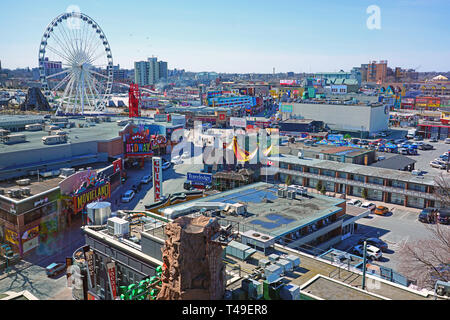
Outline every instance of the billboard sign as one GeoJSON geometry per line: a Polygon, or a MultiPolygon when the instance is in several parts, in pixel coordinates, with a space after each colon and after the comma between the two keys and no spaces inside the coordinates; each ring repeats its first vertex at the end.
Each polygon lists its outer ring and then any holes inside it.
{"type": "Polygon", "coordinates": [[[212,176],[211,174],[195,173],[188,172],[187,175],[187,179],[189,182],[190,180],[193,185],[211,185],[212,183],[212,176]]]}
{"type": "Polygon", "coordinates": [[[115,263],[113,262],[106,264],[107,268],[107,272],[109,285],[111,292],[111,293],[113,300],[115,300],[117,296],[116,274],[116,270],[115,263]]]}
{"type": "Polygon", "coordinates": [[[162,159],[159,157],[153,157],[152,159],[153,179],[154,199],[155,203],[161,200],[162,192],[162,159]]]}
{"type": "Polygon", "coordinates": [[[113,169],[114,173],[116,173],[120,171],[122,171],[122,159],[120,158],[116,160],[113,163],[113,169]]]}
{"type": "Polygon", "coordinates": [[[280,112],[288,113],[292,113],[293,111],[293,106],[291,105],[281,105],[280,112]]]}
{"type": "Polygon", "coordinates": [[[237,127],[246,128],[247,124],[246,120],[245,118],[241,118],[231,117],[230,120],[230,126],[233,127],[237,127]]]}
{"type": "Polygon", "coordinates": [[[5,241],[9,242],[10,243],[16,245],[14,246],[19,246],[19,238],[17,232],[7,229],[5,229],[5,241]]]}
{"type": "Polygon", "coordinates": [[[295,80],[280,80],[280,85],[293,85],[297,84],[297,81],[295,80]]]}
{"type": "Polygon", "coordinates": [[[332,141],[339,141],[343,140],[343,135],[341,134],[336,134],[334,135],[330,134],[327,136],[327,140],[332,141]]]}
{"type": "Polygon", "coordinates": [[[30,250],[39,246],[39,225],[26,231],[22,234],[22,243],[23,251],[24,253],[29,251],[30,250]]]}
{"type": "Polygon", "coordinates": [[[90,186],[83,192],[79,194],[75,194],[73,198],[73,204],[74,212],[77,213],[83,210],[86,204],[93,202],[100,199],[103,200],[109,199],[111,195],[111,189],[110,182],[103,182],[98,185],[90,186]]]}

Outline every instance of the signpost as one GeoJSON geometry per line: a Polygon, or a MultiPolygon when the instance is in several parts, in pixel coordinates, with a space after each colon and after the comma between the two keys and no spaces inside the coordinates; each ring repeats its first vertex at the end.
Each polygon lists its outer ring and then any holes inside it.
{"type": "Polygon", "coordinates": [[[154,198],[154,202],[158,202],[161,200],[162,194],[162,161],[161,157],[152,157],[153,180],[154,198]]]}
{"type": "Polygon", "coordinates": [[[187,180],[191,182],[193,186],[194,185],[203,185],[203,186],[212,184],[212,174],[196,173],[187,172],[187,180]]]}

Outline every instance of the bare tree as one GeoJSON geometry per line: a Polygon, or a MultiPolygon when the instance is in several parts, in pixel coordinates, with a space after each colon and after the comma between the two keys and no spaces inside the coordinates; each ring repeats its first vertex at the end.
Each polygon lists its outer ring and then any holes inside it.
{"type": "Polygon", "coordinates": [[[435,187],[434,194],[439,200],[441,204],[441,207],[446,208],[450,208],[450,175],[441,173],[438,177],[435,178],[435,187]]]}
{"type": "Polygon", "coordinates": [[[437,224],[433,226],[425,226],[430,232],[432,238],[414,241],[406,243],[399,251],[399,257],[401,262],[399,266],[398,271],[411,280],[416,281],[417,287],[432,289],[437,280],[446,281],[450,281],[450,228],[437,224]]]}
{"type": "MultiPolygon", "coordinates": [[[[415,280],[417,285],[422,288],[434,288],[435,282],[439,280],[444,281],[450,281],[450,227],[440,224],[435,214],[434,219],[436,225],[425,225],[430,234],[430,238],[405,243],[399,251],[400,264],[398,271],[411,280],[415,280]]],[[[435,179],[435,185],[434,194],[438,199],[441,208],[450,208],[450,178],[446,175],[442,174],[435,179]]]]}

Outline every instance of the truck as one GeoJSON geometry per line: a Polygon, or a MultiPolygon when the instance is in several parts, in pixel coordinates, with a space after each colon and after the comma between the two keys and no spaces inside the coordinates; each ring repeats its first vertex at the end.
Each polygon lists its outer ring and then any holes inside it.
{"type": "Polygon", "coordinates": [[[412,139],[416,136],[417,130],[418,129],[411,129],[409,130],[408,131],[408,132],[406,136],[407,139],[412,139]]]}
{"type": "Polygon", "coordinates": [[[54,135],[50,136],[47,136],[42,138],[43,143],[47,145],[51,145],[65,143],[67,142],[67,137],[64,135],[54,135]]]}
{"type": "Polygon", "coordinates": [[[25,130],[28,131],[41,131],[43,128],[42,124],[35,123],[37,124],[29,124],[25,126],[25,130]]]}
{"type": "Polygon", "coordinates": [[[26,142],[26,136],[23,134],[14,134],[12,135],[8,135],[3,137],[3,142],[6,144],[12,144],[26,142]]]}

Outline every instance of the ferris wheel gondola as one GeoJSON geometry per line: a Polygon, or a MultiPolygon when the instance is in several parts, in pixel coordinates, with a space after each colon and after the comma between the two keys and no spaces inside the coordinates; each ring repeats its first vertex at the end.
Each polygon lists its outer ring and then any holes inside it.
{"type": "Polygon", "coordinates": [[[97,23],[90,17],[82,13],[74,12],[59,15],[47,27],[41,40],[39,52],[39,71],[42,88],[47,97],[53,97],[57,104],[57,114],[84,114],[105,112],[108,99],[111,94],[113,82],[113,61],[111,49],[105,34],[97,23]]]}

